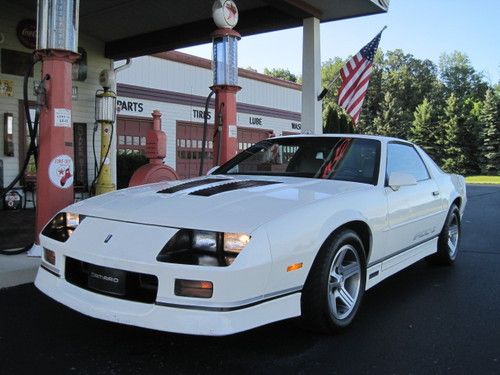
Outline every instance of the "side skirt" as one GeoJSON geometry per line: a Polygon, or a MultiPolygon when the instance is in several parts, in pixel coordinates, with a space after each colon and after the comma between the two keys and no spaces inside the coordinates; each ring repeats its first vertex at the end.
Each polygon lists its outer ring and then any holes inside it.
{"type": "Polygon", "coordinates": [[[388,277],[411,265],[427,256],[436,252],[437,250],[438,237],[437,236],[425,242],[398,253],[390,258],[383,260],[371,265],[367,268],[367,274],[366,291],[388,277]]]}

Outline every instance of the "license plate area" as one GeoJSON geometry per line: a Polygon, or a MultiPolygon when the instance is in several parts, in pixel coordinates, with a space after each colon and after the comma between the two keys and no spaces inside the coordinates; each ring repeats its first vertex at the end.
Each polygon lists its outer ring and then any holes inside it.
{"type": "Polygon", "coordinates": [[[158,278],[154,275],[134,272],[97,265],[78,260],[70,257],[66,257],[65,277],[66,281],[74,285],[92,292],[106,295],[112,297],[133,301],[147,303],[155,303],[158,289],[158,278]]]}
{"type": "Polygon", "coordinates": [[[94,290],[119,296],[126,296],[126,281],[127,275],[125,271],[121,270],[88,264],[88,287],[94,290]]]}

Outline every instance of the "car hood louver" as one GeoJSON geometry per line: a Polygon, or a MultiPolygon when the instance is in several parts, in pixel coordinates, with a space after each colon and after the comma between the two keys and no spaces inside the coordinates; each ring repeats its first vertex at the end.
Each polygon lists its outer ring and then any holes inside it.
{"type": "Polygon", "coordinates": [[[246,180],[243,181],[236,181],[202,189],[189,193],[189,195],[194,195],[207,197],[226,192],[242,189],[269,185],[281,183],[280,182],[272,181],[246,180]]]}
{"type": "Polygon", "coordinates": [[[206,179],[191,181],[175,185],[162,190],[158,191],[159,194],[170,194],[189,189],[218,182],[225,181],[229,180],[225,178],[209,178],[207,179],[206,179]]]}

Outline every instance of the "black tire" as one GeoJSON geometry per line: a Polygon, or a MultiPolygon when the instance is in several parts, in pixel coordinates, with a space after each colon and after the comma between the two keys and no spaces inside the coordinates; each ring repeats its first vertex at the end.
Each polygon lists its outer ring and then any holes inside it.
{"type": "Polygon", "coordinates": [[[314,331],[324,333],[332,333],[340,331],[350,325],[357,313],[365,290],[366,276],[366,258],[363,244],[357,233],[349,229],[345,229],[332,236],[321,248],[311,268],[302,293],[301,305],[302,319],[303,326],[314,331]]]}
{"type": "Polygon", "coordinates": [[[437,253],[427,257],[428,261],[434,264],[441,265],[452,265],[455,261],[458,254],[461,240],[461,226],[460,213],[458,208],[454,203],[450,208],[445,223],[439,236],[437,253]]]}

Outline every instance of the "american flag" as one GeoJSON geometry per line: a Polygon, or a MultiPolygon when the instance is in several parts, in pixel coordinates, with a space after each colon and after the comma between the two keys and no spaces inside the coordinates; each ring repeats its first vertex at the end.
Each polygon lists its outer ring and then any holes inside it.
{"type": "Polygon", "coordinates": [[[352,118],[355,125],[358,121],[361,113],[362,106],[367,90],[372,71],[373,60],[381,38],[382,30],[366,45],[354,56],[352,57],[340,71],[340,75],[342,82],[339,91],[338,103],[352,118]]]}

